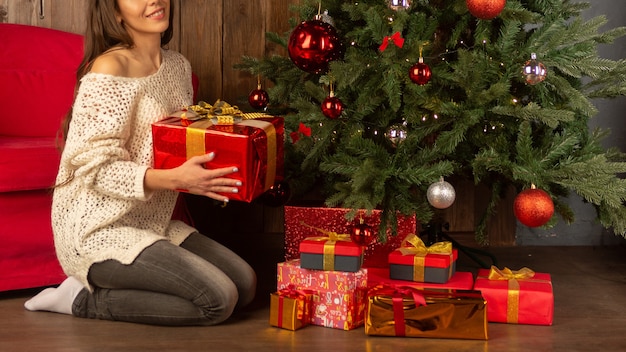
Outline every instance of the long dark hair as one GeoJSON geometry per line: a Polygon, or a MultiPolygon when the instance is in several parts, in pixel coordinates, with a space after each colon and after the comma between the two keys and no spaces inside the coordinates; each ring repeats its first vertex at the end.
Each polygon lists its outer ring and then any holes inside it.
{"type": "MultiPolygon", "coordinates": [[[[84,56],[78,68],[74,96],[75,97],[79,87],[81,78],[90,70],[94,60],[103,53],[115,47],[124,48],[131,48],[135,46],[132,38],[127,31],[123,23],[119,23],[116,18],[116,14],[120,12],[117,0],[90,0],[88,5],[86,30],[84,36],[84,56]]],[[[164,47],[169,43],[173,36],[173,23],[174,5],[170,1],[169,26],[162,34],[161,39],[161,46],[164,47]]],[[[60,129],[58,138],[59,142],[59,147],[61,150],[66,139],[72,117],[72,107],[62,122],[60,129]]]]}

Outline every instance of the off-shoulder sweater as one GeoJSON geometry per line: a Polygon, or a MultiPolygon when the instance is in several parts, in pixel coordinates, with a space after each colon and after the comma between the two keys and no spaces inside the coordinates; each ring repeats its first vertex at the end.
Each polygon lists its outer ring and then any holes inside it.
{"type": "Polygon", "coordinates": [[[72,120],[62,155],[53,197],[52,222],[57,256],[66,274],[75,277],[89,287],[87,279],[89,269],[92,264],[112,259],[128,265],[148,246],[159,240],[167,240],[179,246],[195,229],[182,222],[171,220],[178,193],[174,191],[161,191],[147,192],[144,188],[144,173],[153,165],[153,143],[151,133],[151,124],[192,103],[193,95],[190,64],[182,55],[174,51],[162,50],[162,62],[157,72],[146,77],[130,78],[88,72],[82,79],[73,107],[72,120]]]}

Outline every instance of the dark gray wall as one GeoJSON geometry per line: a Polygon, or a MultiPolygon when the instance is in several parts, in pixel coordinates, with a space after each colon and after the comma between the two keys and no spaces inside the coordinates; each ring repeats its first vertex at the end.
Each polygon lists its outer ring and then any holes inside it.
{"type": "MultiPolygon", "coordinates": [[[[560,223],[552,229],[533,229],[517,223],[516,241],[518,245],[584,245],[625,244],[626,242],[622,237],[604,229],[596,221],[596,212],[592,205],[586,204],[578,195],[573,195],[568,198],[568,202],[576,213],[576,221],[571,226],[560,223]]],[[[589,125],[592,129],[598,127],[608,129],[612,132],[603,143],[605,147],[617,147],[622,151],[626,152],[626,123],[623,122],[626,117],[626,96],[615,99],[593,101],[600,112],[591,120],[589,125]]],[[[626,3],[622,0],[588,0],[592,7],[584,12],[587,19],[602,15],[608,19],[608,23],[603,30],[626,25],[626,3]]],[[[617,60],[626,58],[626,37],[623,37],[611,45],[603,45],[598,48],[601,57],[617,60]]]]}

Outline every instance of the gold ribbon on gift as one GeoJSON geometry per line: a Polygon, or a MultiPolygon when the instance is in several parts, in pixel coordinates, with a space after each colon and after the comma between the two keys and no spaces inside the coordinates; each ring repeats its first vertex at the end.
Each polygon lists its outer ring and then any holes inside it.
{"type": "Polygon", "coordinates": [[[404,255],[410,255],[414,256],[413,271],[413,280],[417,282],[424,282],[425,260],[426,255],[433,254],[452,255],[452,243],[449,241],[436,242],[430,246],[426,246],[422,239],[418,236],[414,234],[409,234],[403,241],[400,248],[398,250],[404,255]]]}
{"type": "Polygon", "coordinates": [[[504,280],[508,281],[507,306],[507,323],[518,323],[519,305],[519,296],[520,286],[518,280],[524,280],[533,278],[535,274],[534,271],[526,267],[516,271],[511,270],[506,267],[502,270],[492,265],[487,278],[490,280],[504,280]]]}
{"type": "Polygon", "coordinates": [[[348,242],[352,240],[351,239],[349,234],[339,234],[335,232],[326,230],[309,225],[301,221],[300,223],[303,225],[316,230],[326,235],[324,236],[308,237],[303,240],[318,241],[325,241],[323,249],[323,270],[328,271],[334,270],[334,265],[335,247],[336,243],[340,241],[344,241],[348,242]]]}
{"type": "Polygon", "coordinates": [[[233,106],[223,101],[219,100],[213,106],[202,101],[195,105],[189,106],[186,112],[181,114],[181,118],[191,121],[186,130],[186,155],[188,160],[194,156],[206,154],[205,135],[207,129],[214,125],[242,125],[264,130],[267,138],[267,164],[264,191],[269,189],[273,186],[276,173],[277,147],[277,135],[275,127],[271,122],[254,120],[258,118],[273,117],[263,113],[242,113],[237,106],[233,106]]]}

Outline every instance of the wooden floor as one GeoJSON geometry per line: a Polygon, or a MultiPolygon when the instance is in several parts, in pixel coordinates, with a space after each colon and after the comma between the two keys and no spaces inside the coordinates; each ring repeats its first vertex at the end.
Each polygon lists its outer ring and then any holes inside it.
{"type": "MultiPolygon", "coordinates": [[[[456,351],[626,351],[626,247],[621,245],[601,247],[521,247],[493,248],[489,251],[497,257],[498,265],[516,269],[527,266],[539,272],[552,273],[555,298],[555,316],[553,326],[533,326],[489,323],[489,341],[382,337],[366,336],[362,328],[346,331],[314,326],[309,326],[294,332],[268,326],[269,308],[269,293],[275,286],[275,265],[283,256],[275,244],[281,240],[274,235],[253,236],[244,249],[238,248],[240,254],[250,261],[257,271],[260,279],[258,296],[254,305],[224,324],[213,327],[159,327],[125,323],[82,319],[53,313],[31,312],[23,310],[23,302],[37,291],[31,290],[0,293],[0,351],[253,351],[257,352],[304,351],[456,351]]],[[[460,255],[457,270],[475,272],[479,266],[465,255],[460,255]]]]}

